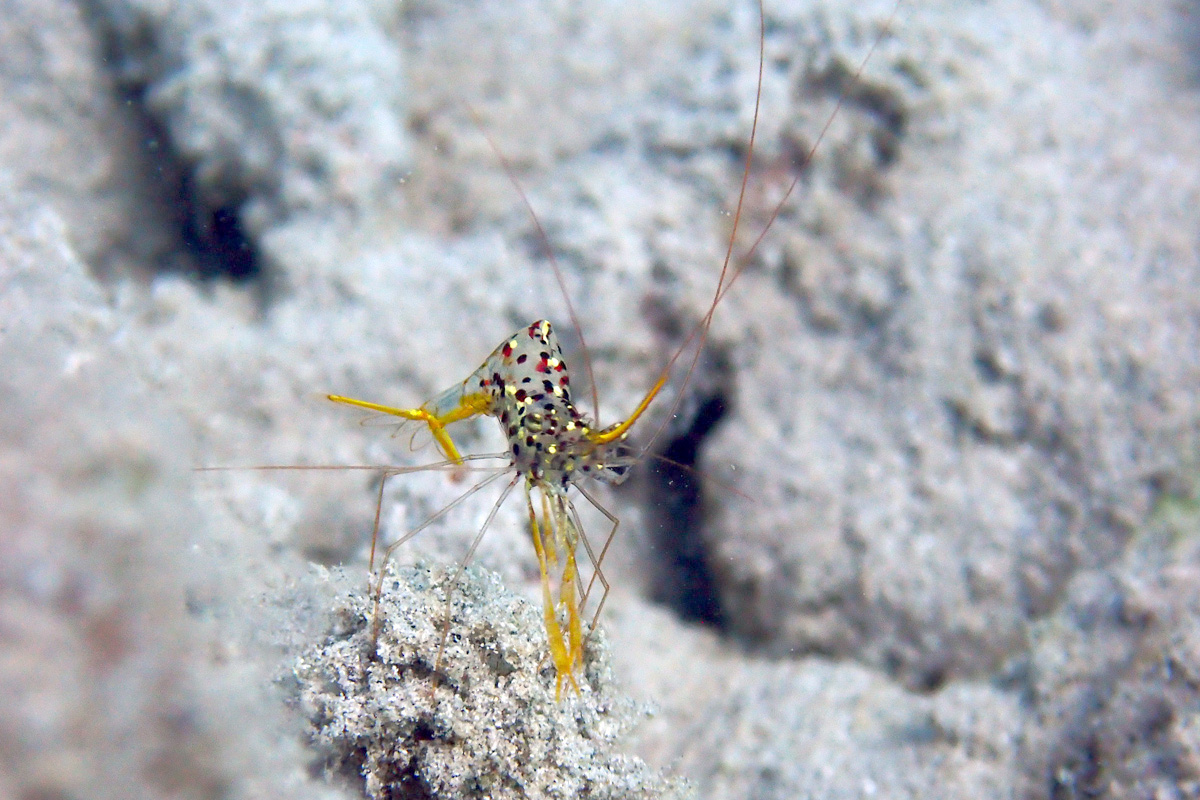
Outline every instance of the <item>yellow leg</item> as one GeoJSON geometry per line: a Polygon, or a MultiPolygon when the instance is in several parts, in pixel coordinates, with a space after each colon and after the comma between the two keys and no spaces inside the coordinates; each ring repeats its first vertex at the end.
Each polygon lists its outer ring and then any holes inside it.
{"type": "Polygon", "coordinates": [[[460,399],[459,404],[446,414],[437,415],[423,408],[409,409],[402,409],[337,395],[327,395],[328,399],[334,402],[392,415],[427,424],[440,450],[446,458],[457,463],[462,463],[462,456],[445,429],[446,425],[473,417],[487,412],[490,408],[490,399],[484,394],[464,394],[460,399]]]}
{"type": "MultiPolygon", "coordinates": [[[[576,563],[573,551],[568,551],[567,562],[560,584],[560,602],[566,606],[568,621],[569,660],[572,671],[576,668],[582,667],[583,659],[583,639],[582,628],[576,591],[576,563]]],[[[573,673],[571,679],[574,685],[573,673]]]]}
{"type": "MultiPolygon", "coordinates": [[[[555,495],[553,502],[553,510],[549,507],[551,503],[543,492],[543,518],[555,520],[552,540],[565,564],[559,586],[559,604],[566,611],[568,627],[569,656],[573,669],[583,667],[583,640],[581,619],[579,614],[580,600],[578,593],[578,571],[575,553],[580,535],[574,518],[569,512],[565,498],[555,495]]],[[[551,551],[550,542],[546,542],[546,550],[551,551]]]]}
{"type": "Polygon", "coordinates": [[[544,532],[553,535],[550,518],[544,517],[547,527],[543,528],[539,523],[531,500],[529,485],[526,489],[527,505],[534,544],[538,557],[542,588],[544,623],[546,627],[551,656],[556,668],[556,701],[560,699],[564,678],[568,680],[575,692],[579,695],[579,688],[572,673],[575,661],[575,645],[573,641],[570,649],[565,641],[558,620],[557,610],[552,598],[545,544],[550,543],[544,532]]]}

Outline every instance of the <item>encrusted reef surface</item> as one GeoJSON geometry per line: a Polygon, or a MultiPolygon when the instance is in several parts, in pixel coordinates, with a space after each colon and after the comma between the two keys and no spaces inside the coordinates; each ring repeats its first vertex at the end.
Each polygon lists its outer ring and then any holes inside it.
{"type": "MultiPolygon", "coordinates": [[[[1196,796],[1200,791],[1200,435],[1200,112],[1194,14],[1180,3],[903,2],[858,81],[850,79],[894,12],[892,1],[768,0],[763,110],[736,250],[746,253],[794,176],[802,181],[715,314],[707,352],[660,444],[701,469],[596,495],[622,523],[604,565],[613,588],[581,691],[557,702],[539,613],[539,575],[520,501],[499,508],[455,597],[449,644],[432,687],[447,569],[462,560],[496,498],[476,493],[396,553],[379,659],[366,658],[364,585],[379,474],[368,471],[192,470],[196,467],[415,464],[436,457],[419,431],[366,425],[318,397],[328,391],[411,407],[464,378],[512,330],[537,318],[553,319],[587,406],[582,353],[532,220],[465,105],[508,158],[555,251],[589,345],[604,425],[631,411],[714,295],[751,124],[759,9],[749,0],[563,2],[0,0],[0,796],[21,798],[567,796],[1038,798],[1196,796]],[[842,107],[810,164],[797,166],[843,94],[842,107]]],[[[468,490],[481,471],[396,474],[383,489],[382,537],[389,542],[468,490]]],[[[455,431],[469,453],[503,448],[487,424],[455,431]]],[[[611,525],[580,500],[583,527],[598,549],[611,525]]],[[[636,441],[664,420],[666,401],[632,431],[636,441]]]]}
{"type": "Polygon", "coordinates": [[[448,607],[445,596],[454,571],[410,567],[390,572],[382,608],[384,623],[375,650],[371,650],[371,604],[359,590],[340,597],[334,613],[336,628],[322,646],[301,656],[296,668],[303,708],[314,724],[314,744],[326,755],[328,772],[366,781],[366,793],[372,798],[440,796],[467,798],[573,797],[642,798],[691,796],[682,782],[665,780],[639,760],[613,748],[643,712],[615,688],[603,635],[591,637],[578,695],[569,689],[557,700],[553,664],[548,660],[538,609],[504,588],[496,574],[471,567],[460,576],[448,607]],[[442,624],[449,608],[450,628],[442,624]]]}

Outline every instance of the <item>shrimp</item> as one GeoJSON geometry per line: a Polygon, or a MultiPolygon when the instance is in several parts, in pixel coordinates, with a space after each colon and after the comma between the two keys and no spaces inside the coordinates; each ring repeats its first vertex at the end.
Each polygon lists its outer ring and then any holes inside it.
{"type": "MultiPolygon", "coordinates": [[[[499,508],[518,483],[522,483],[530,532],[540,572],[543,617],[551,659],[556,670],[556,699],[567,684],[578,694],[576,675],[583,667],[585,638],[582,615],[595,580],[604,588],[588,630],[595,630],[611,587],[601,568],[620,523],[582,484],[588,478],[613,484],[623,482],[630,468],[642,460],[667,423],[663,422],[644,445],[636,450],[627,441],[631,431],[660,395],[684,353],[690,352],[682,385],[690,380],[706,341],[715,311],[796,187],[800,169],[747,253],[735,261],[734,252],[750,175],[761,100],[765,54],[765,13],[759,0],[759,59],[755,104],[742,178],[722,267],[706,313],[691,330],[633,411],[623,420],[603,427],[578,409],[572,399],[570,373],[550,321],[537,320],[506,337],[469,377],[416,408],[399,408],[339,395],[327,395],[330,401],[425,424],[447,464],[461,464],[472,456],[463,456],[447,429],[452,424],[481,416],[497,420],[508,443],[507,468],[476,485],[452,506],[506,474],[512,475],[458,568],[463,570],[499,508]],[[598,554],[588,541],[570,493],[574,489],[605,516],[612,525],[598,554]],[[584,589],[575,553],[582,541],[592,564],[594,576],[584,589]]],[[[379,610],[386,564],[394,550],[432,522],[432,518],[385,549],[380,569],[374,570],[383,492],[381,483],[372,539],[370,569],[375,576],[373,589],[372,642],[377,641],[382,623],[379,610]]],[[[505,157],[488,137],[488,141],[523,200],[548,254],[549,240],[505,157]]],[[[553,255],[549,258],[581,342],[583,335],[553,255]]],[[[840,109],[841,98],[806,157],[810,161],[840,109]]],[[[855,83],[892,22],[890,18],[854,75],[855,83]]],[[[384,469],[384,480],[400,471],[384,469]]]]}
{"type": "MultiPolygon", "coordinates": [[[[556,696],[561,695],[564,680],[579,692],[574,673],[583,664],[583,639],[580,607],[584,598],[577,591],[578,569],[575,556],[583,531],[568,491],[582,477],[618,484],[638,458],[624,443],[629,432],[664,386],[669,374],[665,372],[627,420],[599,429],[572,402],[569,371],[550,321],[538,320],[509,337],[466,379],[416,409],[401,409],[332,394],[328,400],[425,423],[446,460],[461,464],[463,458],[445,428],[450,424],[482,414],[497,419],[508,441],[514,475],[501,497],[501,503],[518,481],[523,481],[526,505],[541,578],[544,622],[557,675],[556,696]],[[557,598],[552,589],[552,575],[557,576],[557,598]],[[559,621],[565,615],[566,633],[559,621]]],[[[379,634],[379,606],[383,574],[381,569],[374,589],[373,638],[379,634]]],[[[610,587],[599,568],[602,556],[595,561],[596,573],[606,589],[597,616],[610,587]]],[[[384,563],[401,541],[385,550],[384,563]]]]}

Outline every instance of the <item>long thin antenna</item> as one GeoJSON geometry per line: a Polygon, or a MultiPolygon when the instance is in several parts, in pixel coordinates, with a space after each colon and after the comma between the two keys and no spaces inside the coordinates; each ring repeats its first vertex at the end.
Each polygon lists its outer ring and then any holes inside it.
{"type": "Polygon", "coordinates": [[[507,177],[524,204],[535,227],[536,232],[549,261],[555,278],[566,306],[571,323],[580,343],[580,352],[583,359],[592,395],[594,419],[599,427],[600,415],[598,392],[592,362],[581,325],[569,292],[560,266],[554,254],[552,245],[539,218],[522,186],[510,161],[487,131],[481,118],[471,104],[465,100],[461,100],[472,120],[500,163],[507,177]]]}
{"type": "MultiPolygon", "coordinates": [[[[762,97],[762,89],[765,67],[765,44],[766,26],[763,0],[758,0],[760,29],[758,66],[755,102],[751,128],[732,227],[716,290],[707,312],[698,324],[692,328],[684,342],[667,363],[654,386],[659,387],[666,382],[676,362],[693,340],[699,337],[696,352],[690,363],[683,382],[684,387],[690,380],[706,341],[709,327],[719,301],[727,288],[726,284],[744,204],[749,178],[751,171],[762,97]]],[[[668,413],[641,451],[642,457],[646,454],[674,416],[682,400],[682,393],[678,393],[668,413]]],[[[736,267],[729,281],[730,286],[740,272],[736,267]]]]}
{"type": "MultiPolygon", "coordinates": [[[[681,354],[695,341],[695,350],[681,385],[687,386],[697,365],[707,339],[712,318],[720,302],[743,272],[755,252],[770,230],[801,179],[805,169],[811,162],[844,104],[850,89],[858,85],[863,72],[878,46],[890,31],[903,0],[897,0],[889,16],[847,84],[839,94],[834,109],[829,116],[815,141],[796,170],[796,174],[781,200],[774,208],[765,226],[746,253],[734,261],[733,256],[737,232],[741,219],[752,161],[761,101],[765,59],[765,13],[762,0],[758,0],[760,23],[760,51],[755,106],[746,159],[731,231],[716,291],[705,315],[691,330],[681,346],[660,373],[659,383],[665,382],[681,354]]],[[[682,400],[682,391],[675,398],[668,414],[641,450],[642,457],[647,453],[675,415],[682,400]]]]}

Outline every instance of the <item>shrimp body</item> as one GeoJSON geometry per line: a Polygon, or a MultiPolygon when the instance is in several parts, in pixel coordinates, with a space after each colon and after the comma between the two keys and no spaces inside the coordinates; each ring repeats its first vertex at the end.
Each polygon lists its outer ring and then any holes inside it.
{"type": "Polygon", "coordinates": [[[415,409],[400,409],[330,394],[330,400],[426,423],[446,458],[461,463],[462,457],[445,428],[449,424],[481,415],[497,419],[508,442],[511,467],[524,484],[530,527],[541,575],[544,620],[557,676],[557,694],[566,680],[578,691],[574,673],[583,663],[583,638],[575,554],[580,538],[580,526],[568,491],[579,478],[588,477],[618,484],[638,458],[624,443],[630,429],[664,385],[660,379],[628,420],[600,430],[571,400],[569,371],[550,322],[540,319],[505,339],[469,377],[415,409]]]}
{"type": "Polygon", "coordinates": [[[445,429],[450,424],[482,415],[497,418],[508,441],[514,469],[533,485],[565,492],[578,474],[618,484],[623,479],[626,468],[637,461],[623,445],[630,428],[665,383],[660,380],[627,421],[599,430],[571,401],[569,371],[550,321],[538,320],[504,340],[470,376],[415,409],[402,409],[337,395],[326,396],[333,401],[426,423],[446,458],[460,464],[463,457],[445,429]]]}
{"type": "Polygon", "coordinates": [[[509,444],[515,469],[532,485],[552,492],[565,493],[577,476],[592,476],[610,482],[619,482],[624,476],[625,468],[635,460],[623,448],[624,432],[615,439],[595,429],[591,421],[571,401],[569,371],[562,355],[561,347],[549,321],[538,320],[503,342],[463,385],[489,394],[492,400],[488,413],[499,421],[509,444]]]}

